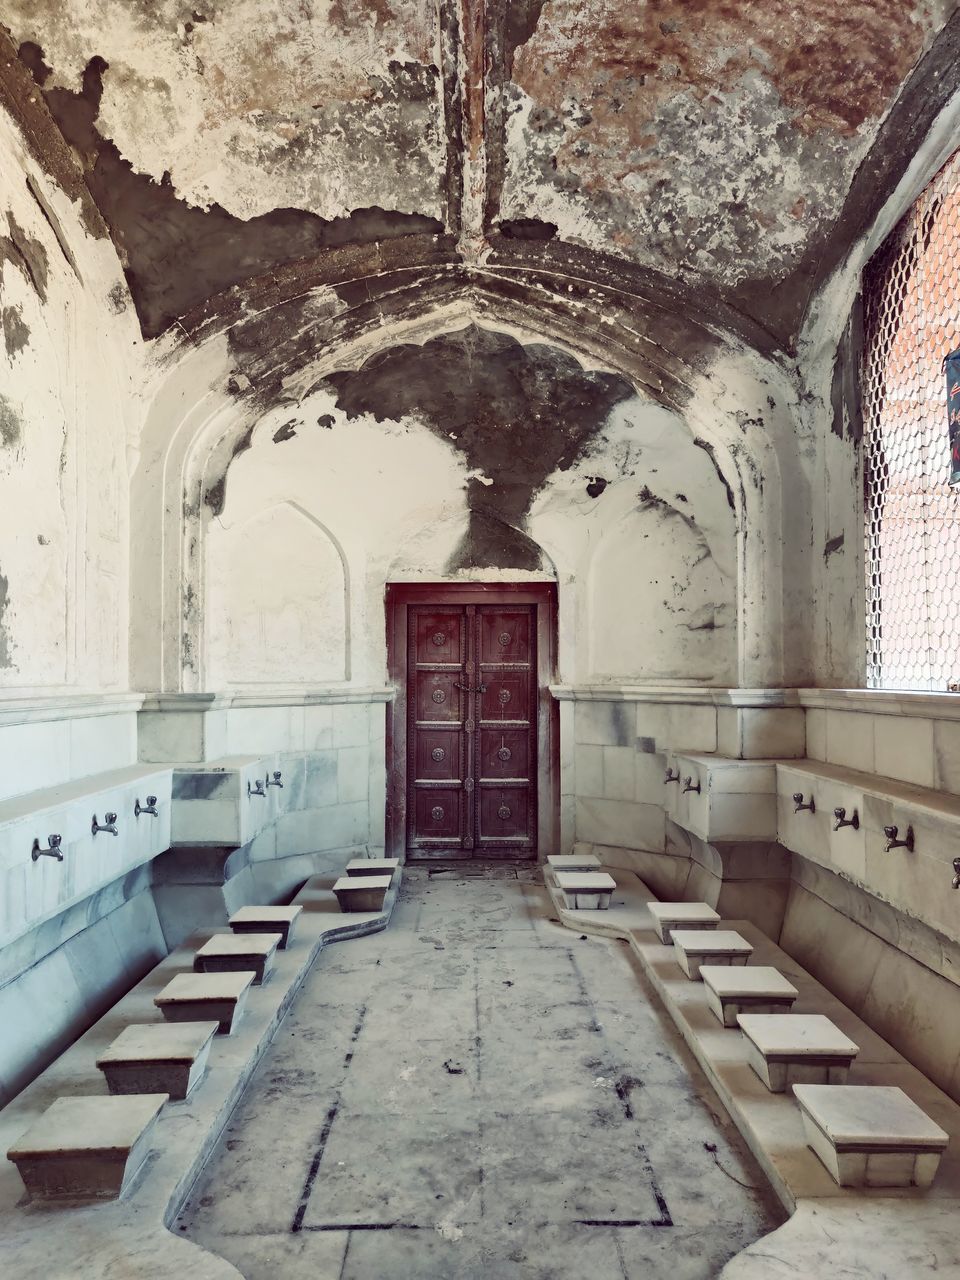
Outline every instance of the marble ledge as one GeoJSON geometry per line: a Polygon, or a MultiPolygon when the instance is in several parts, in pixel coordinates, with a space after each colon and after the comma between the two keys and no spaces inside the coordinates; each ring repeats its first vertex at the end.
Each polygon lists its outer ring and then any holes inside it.
{"type": "Polygon", "coordinates": [[[557,684],[548,686],[550,694],[558,701],[637,702],[641,703],[695,705],[748,708],[793,707],[799,706],[796,690],[779,688],[753,689],[687,684],[642,684],[598,684],[577,685],[557,684]]]}
{"type": "Polygon", "coordinates": [[[17,692],[10,694],[0,693],[0,728],[13,725],[119,715],[138,712],[144,701],[144,694],[135,692],[79,693],[58,693],[25,695],[17,692]]]}
{"type": "Polygon", "coordinates": [[[147,712],[179,712],[190,713],[227,710],[359,703],[363,704],[392,702],[398,690],[392,686],[366,686],[334,685],[307,689],[278,688],[271,690],[241,690],[212,693],[151,693],[140,695],[142,702],[138,709],[147,712]]]}
{"type": "Polygon", "coordinates": [[[805,709],[841,711],[879,715],[918,717],[937,720],[960,720],[960,694],[922,691],[824,688],[795,689],[797,703],[805,709]]]}

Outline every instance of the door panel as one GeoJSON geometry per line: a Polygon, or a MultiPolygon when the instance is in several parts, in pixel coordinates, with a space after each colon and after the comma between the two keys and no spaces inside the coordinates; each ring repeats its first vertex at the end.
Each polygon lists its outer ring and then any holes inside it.
{"type": "Polygon", "coordinates": [[[488,854],[534,852],[536,843],[537,705],[535,606],[483,604],[455,606],[413,605],[408,606],[407,687],[407,845],[412,852],[428,856],[469,856],[478,845],[488,854]]]}

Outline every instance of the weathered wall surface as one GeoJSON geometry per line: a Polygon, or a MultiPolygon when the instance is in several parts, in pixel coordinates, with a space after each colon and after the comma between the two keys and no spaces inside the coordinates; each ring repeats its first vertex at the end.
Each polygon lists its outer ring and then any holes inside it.
{"type": "Polygon", "coordinates": [[[136,426],[137,393],[128,380],[128,358],[137,329],[112,245],[87,237],[69,203],[30,159],[16,130],[5,117],[0,122],[0,298],[2,325],[0,368],[0,687],[8,689],[123,689],[127,683],[127,458],[136,426]]]}

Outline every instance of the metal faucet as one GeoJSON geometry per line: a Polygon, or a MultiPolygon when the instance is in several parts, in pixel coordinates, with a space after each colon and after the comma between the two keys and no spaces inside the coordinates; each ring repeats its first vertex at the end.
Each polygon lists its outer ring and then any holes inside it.
{"type": "Polygon", "coordinates": [[[63,861],[64,856],[60,848],[62,837],[60,834],[52,834],[48,836],[48,848],[41,848],[38,837],[34,839],[31,856],[34,863],[42,856],[46,856],[54,858],[59,862],[63,861]]]}
{"type": "Polygon", "coordinates": [[[952,883],[955,890],[960,888],[960,857],[955,857],[953,860],[953,865],[955,873],[952,883]]]}
{"type": "Polygon", "coordinates": [[[844,827],[851,827],[855,830],[859,830],[860,823],[858,812],[855,808],[851,819],[846,819],[846,809],[842,807],[834,808],[834,819],[835,817],[834,831],[838,831],[844,827]]]}
{"type": "Polygon", "coordinates": [[[680,773],[678,768],[675,773],[668,767],[665,773],[663,782],[666,784],[675,783],[680,783],[680,773]]]}
{"type": "Polygon", "coordinates": [[[153,795],[147,795],[147,806],[141,806],[139,799],[137,797],[134,810],[136,818],[143,814],[147,814],[153,816],[158,816],[157,801],[157,796],[153,795]]]}
{"type": "Polygon", "coordinates": [[[282,775],[282,771],[277,770],[273,772],[272,780],[267,780],[267,786],[273,786],[283,788],[282,775]]]}
{"type": "Polygon", "coordinates": [[[802,792],[795,792],[792,797],[795,805],[795,814],[804,811],[808,811],[813,815],[816,811],[815,798],[811,795],[809,803],[804,803],[802,792]]]}
{"type": "Polygon", "coordinates": [[[248,779],[248,797],[255,795],[263,797],[267,794],[265,793],[263,780],[257,778],[255,788],[248,779]]]}
{"type": "Polygon", "coordinates": [[[104,825],[100,825],[95,813],[92,820],[91,831],[94,836],[101,832],[107,832],[115,836],[119,834],[116,826],[117,816],[116,812],[106,812],[105,817],[106,821],[104,825]]]}
{"type": "Polygon", "coordinates": [[[692,785],[692,776],[687,776],[684,780],[684,784],[682,790],[683,793],[693,792],[697,793],[701,793],[701,785],[699,779],[698,780],[696,786],[692,785]]]}
{"type": "Polygon", "coordinates": [[[910,852],[914,852],[915,842],[914,832],[912,826],[908,826],[905,839],[901,840],[898,836],[899,828],[895,825],[886,825],[883,829],[887,842],[885,848],[885,853],[897,848],[905,848],[910,852]]]}

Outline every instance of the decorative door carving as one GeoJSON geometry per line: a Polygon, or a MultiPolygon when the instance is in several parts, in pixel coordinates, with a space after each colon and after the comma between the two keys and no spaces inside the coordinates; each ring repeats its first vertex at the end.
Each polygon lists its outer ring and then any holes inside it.
{"type": "Polygon", "coordinates": [[[408,607],[407,845],[420,856],[485,856],[532,852],[536,845],[537,709],[536,619],[533,605],[417,605],[408,607]]]}

